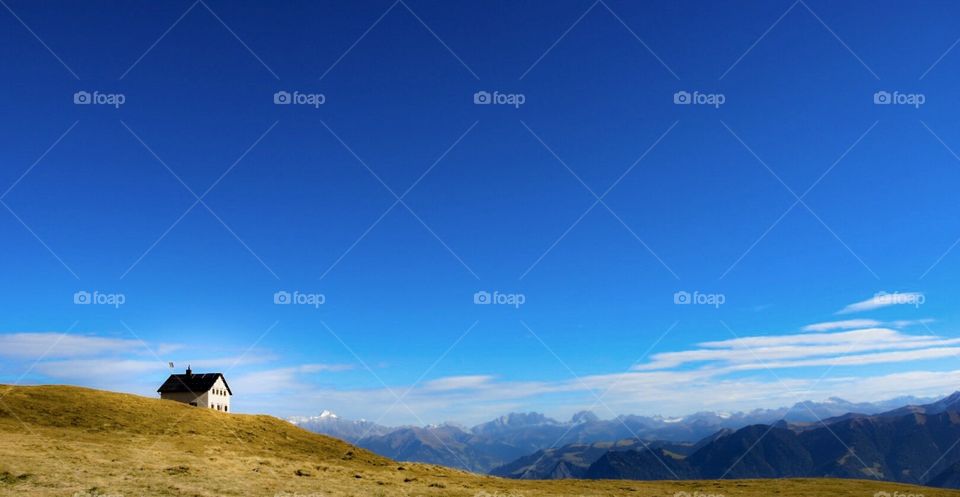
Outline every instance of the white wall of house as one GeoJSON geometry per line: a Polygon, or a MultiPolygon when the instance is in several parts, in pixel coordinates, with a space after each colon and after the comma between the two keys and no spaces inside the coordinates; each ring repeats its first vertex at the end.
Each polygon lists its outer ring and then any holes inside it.
{"type": "Polygon", "coordinates": [[[210,391],[205,394],[207,397],[207,406],[221,411],[230,412],[230,395],[228,392],[222,377],[217,379],[210,391]]]}

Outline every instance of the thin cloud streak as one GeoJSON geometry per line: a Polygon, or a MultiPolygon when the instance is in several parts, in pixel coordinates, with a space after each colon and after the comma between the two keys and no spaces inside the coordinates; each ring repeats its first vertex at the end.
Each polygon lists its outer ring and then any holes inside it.
{"type": "Polygon", "coordinates": [[[878,321],[870,319],[850,319],[852,320],[847,320],[824,322],[803,326],[802,331],[813,332],[819,332],[839,330],[872,327],[880,326],[882,323],[878,321]]]}

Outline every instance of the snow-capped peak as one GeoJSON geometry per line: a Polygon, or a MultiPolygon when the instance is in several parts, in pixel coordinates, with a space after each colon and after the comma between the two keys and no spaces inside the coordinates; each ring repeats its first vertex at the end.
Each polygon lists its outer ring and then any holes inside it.
{"type": "Polygon", "coordinates": [[[334,413],[328,410],[324,410],[320,413],[319,417],[322,418],[331,418],[335,419],[339,417],[334,413]]]}

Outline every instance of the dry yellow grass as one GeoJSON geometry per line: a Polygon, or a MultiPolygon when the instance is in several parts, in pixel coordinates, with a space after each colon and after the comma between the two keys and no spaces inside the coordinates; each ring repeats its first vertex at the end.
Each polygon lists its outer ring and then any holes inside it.
{"type": "Polygon", "coordinates": [[[20,387],[0,386],[0,495],[61,496],[81,495],[164,496],[483,496],[512,497],[569,496],[652,496],[672,497],[679,492],[730,497],[776,496],[789,497],[872,497],[878,491],[928,497],[960,497],[960,492],[870,481],[821,479],[660,482],[608,481],[514,481],[472,474],[437,466],[395,462],[331,438],[307,432],[270,416],[226,414],[159,400],[74,387],[54,386],[20,387]]]}

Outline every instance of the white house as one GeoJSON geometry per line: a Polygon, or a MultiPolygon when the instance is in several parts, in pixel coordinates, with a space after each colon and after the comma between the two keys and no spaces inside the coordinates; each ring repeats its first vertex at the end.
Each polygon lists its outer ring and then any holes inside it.
{"type": "Polygon", "coordinates": [[[229,412],[232,393],[222,373],[210,373],[194,374],[188,365],[185,374],[172,374],[158,389],[161,399],[170,400],[188,404],[192,406],[215,409],[219,411],[229,412]]]}

